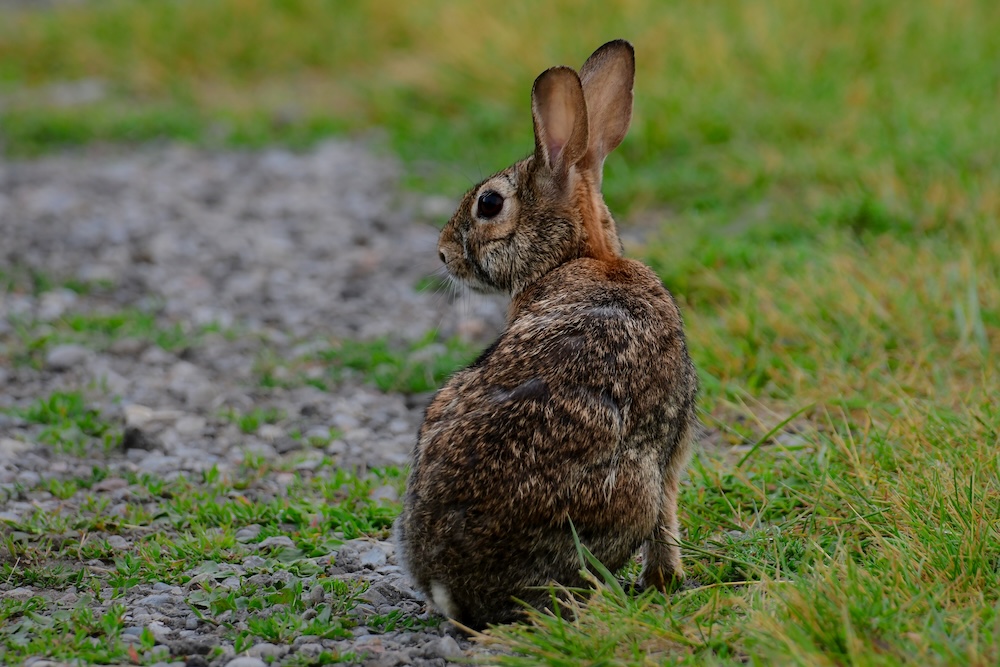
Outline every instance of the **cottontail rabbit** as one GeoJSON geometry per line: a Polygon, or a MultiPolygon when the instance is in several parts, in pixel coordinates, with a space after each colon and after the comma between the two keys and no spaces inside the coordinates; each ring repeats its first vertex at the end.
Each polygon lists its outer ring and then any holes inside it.
{"type": "Polygon", "coordinates": [[[653,271],[639,262],[623,258],[615,224],[600,192],[604,159],[623,139],[631,121],[634,56],[630,43],[618,39],[598,48],[578,73],[565,66],[543,71],[532,88],[535,153],[471,188],[440,235],[439,254],[451,276],[477,290],[506,292],[512,296],[506,328],[476,362],[453,376],[431,401],[415,448],[404,508],[396,527],[400,556],[413,581],[446,616],[472,628],[516,619],[524,608],[516,599],[541,608],[551,599],[545,585],[585,586],[572,531],[612,571],[622,567],[643,546],[643,584],[663,589],[682,576],[678,545],[677,494],[693,422],[697,380],[687,349],[678,307],[653,271]]]}

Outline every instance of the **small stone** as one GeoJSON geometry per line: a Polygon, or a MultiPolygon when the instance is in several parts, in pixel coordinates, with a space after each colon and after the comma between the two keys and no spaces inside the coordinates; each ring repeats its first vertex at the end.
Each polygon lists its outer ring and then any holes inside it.
{"type": "Polygon", "coordinates": [[[317,584],[310,589],[307,598],[307,602],[313,606],[315,606],[323,602],[325,598],[325,591],[321,585],[317,584]]]}
{"type": "Polygon", "coordinates": [[[29,659],[24,662],[24,667],[64,667],[66,663],[57,662],[44,659],[29,659]]]}
{"type": "Polygon", "coordinates": [[[354,430],[360,427],[360,422],[354,417],[347,414],[341,413],[335,415],[332,420],[335,427],[341,431],[347,431],[354,430]]]}
{"type": "Polygon", "coordinates": [[[41,483],[41,476],[36,472],[28,470],[25,470],[18,473],[15,478],[15,481],[27,488],[33,488],[37,486],[41,483]]]}
{"type": "Polygon", "coordinates": [[[63,345],[58,345],[50,349],[46,356],[46,366],[49,370],[58,371],[65,371],[73,368],[85,362],[94,352],[82,346],[73,344],[65,344],[63,345]]]}
{"type": "Polygon", "coordinates": [[[389,485],[382,485],[372,490],[370,494],[370,499],[377,501],[382,500],[391,503],[399,501],[399,493],[395,486],[389,485]]]}
{"type": "Polygon", "coordinates": [[[388,430],[392,433],[398,435],[408,433],[414,430],[410,423],[404,419],[398,418],[391,421],[388,425],[388,430]]]}
{"type": "Polygon", "coordinates": [[[98,492],[113,492],[128,486],[128,482],[124,479],[117,477],[109,477],[92,486],[92,490],[98,492]]]}
{"type": "Polygon", "coordinates": [[[331,456],[341,456],[345,454],[348,448],[347,443],[340,439],[334,439],[329,443],[325,449],[326,453],[331,456]]]}
{"type": "Polygon", "coordinates": [[[289,537],[282,535],[269,537],[257,544],[258,549],[271,548],[294,548],[294,543],[289,537]]]}
{"type": "Polygon", "coordinates": [[[0,459],[6,459],[15,460],[27,451],[33,449],[34,445],[30,443],[10,438],[0,438],[0,459]]]}
{"type": "MultiPolygon", "coordinates": [[[[446,659],[450,659],[462,655],[462,651],[455,639],[449,635],[445,635],[438,640],[434,646],[434,653],[438,656],[446,659]]],[[[429,653],[427,657],[432,657],[429,653]]]]}
{"type": "Polygon", "coordinates": [[[207,422],[203,417],[192,415],[187,415],[177,420],[174,426],[174,430],[181,436],[189,437],[203,434],[207,422]]]}
{"type": "Polygon", "coordinates": [[[272,443],[283,437],[285,433],[284,429],[279,426],[272,424],[263,424],[258,428],[257,435],[262,439],[272,443]]]}
{"type": "Polygon", "coordinates": [[[226,663],[226,667],[267,667],[267,665],[264,661],[257,657],[247,656],[241,656],[233,659],[226,663]]]}
{"type": "Polygon", "coordinates": [[[156,474],[162,474],[176,471],[181,469],[179,457],[173,456],[168,456],[155,452],[148,452],[138,463],[139,467],[145,471],[156,474]]]}
{"type": "Polygon", "coordinates": [[[413,664],[407,652],[403,651],[388,650],[381,654],[373,662],[367,663],[374,667],[398,667],[413,664]]]}
{"type": "Polygon", "coordinates": [[[314,635],[301,635],[292,640],[292,646],[296,648],[300,648],[303,644],[315,643],[319,641],[318,637],[314,635]]]}
{"type": "Polygon", "coordinates": [[[6,598],[21,601],[25,601],[36,595],[32,589],[25,587],[17,587],[2,594],[6,598]]]}
{"type": "Polygon", "coordinates": [[[108,350],[113,354],[121,356],[138,356],[148,345],[147,341],[137,338],[122,338],[112,343],[108,350]]]}
{"type": "Polygon", "coordinates": [[[165,594],[156,594],[142,598],[134,603],[135,605],[149,607],[155,609],[160,609],[167,606],[173,606],[175,603],[175,597],[165,594]]]}
{"type": "MultiPolygon", "coordinates": [[[[296,653],[308,659],[318,657],[324,650],[322,645],[318,643],[304,643],[298,646],[296,653]]],[[[316,638],[311,636],[311,640],[314,642],[316,638]]]]}
{"type": "Polygon", "coordinates": [[[124,405],[123,412],[126,425],[139,428],[146,426],[149,422],[153,420],[155,412],[149,407],[137,404],[124,405]]]}
{"type": "Polygon", "coordinates": [[[252,541],[258,537],[261,531],[261,526],[258,524],[251,524],[238,530],[235,535],[236,542],[247,543],[252,541]]]}
{"type": "Polygon", "coordinates": [[[185,621],[185,630],[197,630],[200,624],[200,622],[197,616],[193,614],[189,614],[185,621]]]}
{"type": "Polygon", "coordinates": [[[265,659],[267,658],[278,659],[284,656],[287,652],[287,648],[283,646],[278,646],[268,642],[263,642],[250,647],[247,651],[249,656],[265,659]]]}
{"type": "Polygon", "coordinates": [[[309,441],[315,440],[325,442],[330,441],[331,433],[329,429],[325,427],[313,427],[306,431],[304,435],[304,438],[309,441]]]}
{"type": "Polygon", "coordinates": [[[160,621],[152,621],[147,627],[154,637],[156,641],[162,643],[166,642],[173,633],[173,630],[160,621]]]}
{"type": "Polygon", "coordinates": [[[112,549],[119,550],[126,550],[130,548],[130,544],[126,539],[119,535],[112,535],[107,538],[106,542],[112,549]]]}
{"type": "Polygon", "coordinates": [[[380,567],[386,564],[387,560],[387,555],[379,546],[373,546],[371,549],[361,554],[360,561],[361,565],[372,569],[380,567]]]}
{"type": "Polygon", "coordinates": [[[37,319],[46,322],[50,322],[56,319],[65,313],[67,309],[77,301],[77,295],[69,289],[60,289],[45,293],[41,297],[37,314],[37,319]]]}
{"type": "Polygon", "coordinates": [[[259,556],[249,556],[243,560],[242,565],[246,571],[263,569],[267,563],[265,559],[259,556]]]}

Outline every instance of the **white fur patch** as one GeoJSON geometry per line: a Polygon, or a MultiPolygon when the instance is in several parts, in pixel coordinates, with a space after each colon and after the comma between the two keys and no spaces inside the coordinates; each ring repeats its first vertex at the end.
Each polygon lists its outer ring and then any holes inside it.
{"type": "Polygon", "coordinates": [[[458,615],[458,611],[447,588],[442,583],[435,581],[431,581],[431,596],[434,603],[443,614],[450,618],[456,618],[458,615]]]}

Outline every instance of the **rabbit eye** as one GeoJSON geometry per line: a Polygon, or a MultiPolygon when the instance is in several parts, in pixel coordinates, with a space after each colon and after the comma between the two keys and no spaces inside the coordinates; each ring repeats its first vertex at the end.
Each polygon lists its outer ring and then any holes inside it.
{"type": "Polygon", "coordinates": [[[503,207],[504,201],[503,197],[498,193],[494,191],[486,191],[478,197],[477,216],[484,219],[492,219],[500,213],[503,207]]]}

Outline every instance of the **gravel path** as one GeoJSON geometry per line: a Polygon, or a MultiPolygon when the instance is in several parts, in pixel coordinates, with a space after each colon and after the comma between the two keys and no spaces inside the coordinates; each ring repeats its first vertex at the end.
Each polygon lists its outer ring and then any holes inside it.
{"type": "MultiPolygon", "coordinates": [[[[74,313],[144,312],[196,342],[167,350],[138,336],[125,336],[97,349],[77,341],[44,345],[35,363],[6,363],[0,370],[0,530],[38,509],[66,514],[85,511],[45,490],[45,482],[89,475],[95,465],[112,472],[89,491],[116,505],[143,491],[123,480],[130,473],[197,476],[210,469],[233,470],[249,454],[270,461],[296,460],[296,474],[310,475],[309,459],[329,456],[351,470],[405,463],[428,396],[384,393],[352,376],[324,389],[301,383],[260,384],[261,363],[271,363],[279,380],[287,361],[338,339],[420,341],[432,328],[482,344],[502,323],[503,303],[486,299],[455,302],[440,291],[419,291],[414,287],[438,269],[435,226],[449,214],[452,202],[400,193],[398,165],[355,144],[330,142],[310,152],[212,153],[177,146],[123,153],[89,152],[0,165],[0,267],[42,271],[57,286],[43,290],[0,290],[0,361],[17,346],[19,322],[34,321],[37,331],[74,313]],[[55,391],[84,390],[90,403],[125,426],[125,449],[64,455],[37,441],[39,428],[12,413],[55,391]],[[255,408],[273,409],[288,417],[248,433],[218,417],[227,410],[244,413],[255,408]],[[68,279],[107,286],[82,293],[60,286],[68,279]],[[292,430],[323,441],[320,451],[305,451],[292,430]]],[[[126,632],[153,631],[161,661],[246,667],[303,659],[325,650],[354,651],[366,665],[442,664],[470,650],[470,644],[446,624],[386,632],[365,626],[367,616],[398,611],[406,618],[426,618],[426,611],[395,565],[391,543],[364,539],[348,542],[325,561],[342,576],[369,582],[351,639],[327,640],[304,636],[287,645],[259,644],[237,656],[217,630],[190,613],[191,588],[162,583],[134,586],[124,594],[126,632]]],[[[72,603],[79,592],[72,588],[58,591],[0,583],[0,597],[42,595],[72,603]]],[[[255,481],[257,493],[279,493],[287,478],[255,481]]],[[[132,538],[115,536],[121,549],[128,551],[132,538]]],[[[253,561],[236,573],[251,577],[253,561]]]]}

